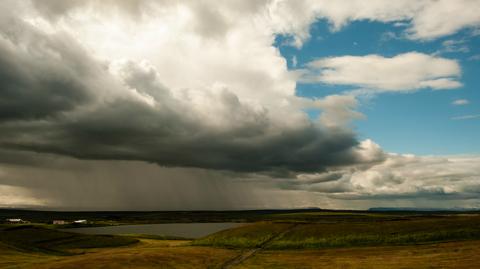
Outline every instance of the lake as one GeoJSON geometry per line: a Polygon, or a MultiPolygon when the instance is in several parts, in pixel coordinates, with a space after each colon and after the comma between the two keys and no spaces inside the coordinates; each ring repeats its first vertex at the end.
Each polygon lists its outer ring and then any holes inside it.
{"type": "Polygon", "coordinates": [[[246,223],[171,223],[167,224],[150,224],[128,225],[97,227],[74,228],[62,229],[64,231],[89,234],[141,234],[154,235],[175,236],[187,238],[198,238],[223,230],[243,225],[246,223]]]}

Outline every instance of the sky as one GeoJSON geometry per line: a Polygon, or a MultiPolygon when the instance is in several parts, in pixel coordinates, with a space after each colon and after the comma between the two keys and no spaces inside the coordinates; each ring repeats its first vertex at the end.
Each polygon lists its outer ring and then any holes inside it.
{"type": "Polygon", "coordinates": [[[313,207],[339,209],[364,209],[372,207],[480,208],[480,92],[480,0],[331,1],[309,0],[154,1],[150,0],[0,0],[0,207],[66,210],[200,210],[313,207]]]}
{"type": "MultiPolygon", "coordinates": [[[[479,154],[480,144],[475,142],[480,133],[480,123],[474,121],[475,117],[461,118],[480,114],[478,103],[480,94],[476,89],[479,84],[480,35],[470,28],[464,29],[449,35],[430,40],[413,40],[401,37],[407,26],[401,26],[369,21],[355,21],[336,32],[331,32],[328,20],[320,20],[312,24],[310,32],[312,37],[300,48],[282,45],[288,37],[279,36],[276,45],[282,54],[288,60],[288,69],[293,70],[303,67],[315,59],[348,55],[361,56],[374,54],[389,57],[411,52],[423,53],[457,61],[462,69],[458,80],[462,85],[451,90],[439,92],[413,90],[407,94],[380,94],[364,101],[358,110],[366,116],[366,120],[357,121],[355,125],[359,136],[364,139],[371,139],[382,145],[383,149],[391,152],[430,155],[479,154]],[[445,141],[457,141],[454,143],[445,143],[445,141]]],[[[363,85],[348,85],[299,83],[297,87],[297,95],[312,98],[320,98],[343,91],[352,91],[363,85]]],[[[319,111],[309,111],[314,117],[319,111]]]]}

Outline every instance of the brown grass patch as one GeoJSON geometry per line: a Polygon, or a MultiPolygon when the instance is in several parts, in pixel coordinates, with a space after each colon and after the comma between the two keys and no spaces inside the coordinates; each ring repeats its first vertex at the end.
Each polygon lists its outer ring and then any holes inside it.
{"type": "Polygon", "coordinates": [[[30,261],[24,261],[24,265],[18,264],[18,268],[52,269],[85,268],[219,268],[221,264],[237,255],[237,252],[232,250],[204,247],[194,247],[186,245],[184,241],[177,241],[142,240],[142,242],[134,246],[110,248],[111,249],[93,249],[82,255],[44,259],[36,259],[34,264],[30,261]]]}

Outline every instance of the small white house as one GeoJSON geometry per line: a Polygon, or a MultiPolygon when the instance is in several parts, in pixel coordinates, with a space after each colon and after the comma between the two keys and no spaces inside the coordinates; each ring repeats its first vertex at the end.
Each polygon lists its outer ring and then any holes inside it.
{"type": "Polygon", "coordinates": [[[87,222],[87,220],[76,220],[72,223],[81,224],[86,224],[87,222]]]}
{"type": "Polygon", "coordinates": [[[9,223],[14,224],[24,223],[26,222],[19,218],[12,218],[5,220],[9,223]]]}

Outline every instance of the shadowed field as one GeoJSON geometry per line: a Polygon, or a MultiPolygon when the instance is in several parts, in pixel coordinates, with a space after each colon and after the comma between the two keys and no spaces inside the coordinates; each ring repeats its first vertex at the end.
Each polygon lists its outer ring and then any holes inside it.
{"type": "Polygon", "coordinates": [[[15,249],[27,252],[34,252],[58,255],[69,255],[77,253],[80,249],[110,247],[114,247],[130,245],[138,242],[136,238],[110,235],[88,235],[64,232],[33,225],[20,225],[22,226],[0,227],[0,243],[15,249]]]}

